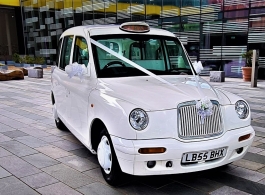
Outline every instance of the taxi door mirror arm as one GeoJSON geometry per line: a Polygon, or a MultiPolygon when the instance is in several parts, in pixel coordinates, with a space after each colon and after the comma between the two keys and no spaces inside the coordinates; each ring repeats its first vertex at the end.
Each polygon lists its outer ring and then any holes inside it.
{"type": "Polygon", "coordinates": [[[91,75],[91,63],[89,61],[86,68],[87,70],[87,74],[86,74],[89,78],[91,75]]]}

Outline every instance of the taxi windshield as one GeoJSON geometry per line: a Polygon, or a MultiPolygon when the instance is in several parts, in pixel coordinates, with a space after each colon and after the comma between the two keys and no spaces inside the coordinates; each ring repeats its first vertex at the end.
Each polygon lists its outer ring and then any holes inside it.
{"type": "MultiPolygon", "coordinates": [[[[96,36],[90,37],[111,50],[141,66],[151,72],[157,75],[167,75],[192,74],[191,68],[189,62],[181,45],[177,38],[162,36],[142,35],[136,34],[138,35],[106,35],[96,36]]],[[[138,76],[142,76],[147,75],[136,68],[113,55],[113,54],[106,51],[97,46],[93,45],[93,51],[95,63],[97,74],[99,78],[119,77],[138,76]]]]}

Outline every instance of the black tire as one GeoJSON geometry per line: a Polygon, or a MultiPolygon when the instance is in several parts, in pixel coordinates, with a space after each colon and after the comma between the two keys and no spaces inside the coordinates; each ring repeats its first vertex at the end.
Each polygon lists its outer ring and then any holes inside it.
{"type": "Polygon", "coordinates": [[[55,120],[56,127],[60,130],[65,131],[69,130],[67,128],[61,120],[60,118],[56,119],[55,120]]]}
{"type": "Polygon", "coordinates": [[[59,130],[65,131],[69,130],[67,128],[58,116],[57,114],[55,102],[52,98],[53,108],[53,112],[54,116],[55,120],[54,118],[56,126],[59,130]]]}
{"type": "Polygon", "coordinates": [[[105,173],[107,172],[100,166],[101,167],[101,171],[105,180],[109,185],[116,186],[121,184],[125,181],[123,181],[125,174],[122,172],[118,162],[117,157],[115,153],[111,139],[106,129],[105,128],[101,131],[100,136],[100,142],[103,137],[106,136],[108,139],[110,145],[111,151],[111,157],[112,161],[111,168],[109,173],[105,173]]]}

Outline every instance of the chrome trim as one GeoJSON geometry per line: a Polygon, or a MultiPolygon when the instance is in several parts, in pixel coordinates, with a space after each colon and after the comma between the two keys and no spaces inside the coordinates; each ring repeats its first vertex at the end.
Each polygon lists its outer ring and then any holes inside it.
{"type": "Polygon", "coordinates": [[[178,134],[179,138],[187,140],[203,138],[207,138],[217,136],[223,133],[223,124],[221,112],[221,109],[218,101],[214,100],[210,100],[213,104],[213,114],[205,119],[205,120],[204,124],[200,124],[200,117],[197,113],[196,105],[196,101],[192,101],[181,103],[177,106],[178,128],[178,134]]]}

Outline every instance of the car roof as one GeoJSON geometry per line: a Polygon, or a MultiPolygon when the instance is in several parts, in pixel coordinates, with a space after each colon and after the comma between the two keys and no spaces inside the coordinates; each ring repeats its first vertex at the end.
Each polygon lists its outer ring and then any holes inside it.
{"type": "Polygon", "coordinates": [[[150,32],[140,33],[129,32],[119,29],[120,25],[88,25],[86,26],[79,26],[70,28],[63,32],[64,33],[60,36],[63,37],[69,35],[73,35],[86,36],[88,32],[91,35],[89,36],[102,35],[109,35],[114,34],[112,35],[119,34],[133,34],[152,35],[159,35],[163,36],[176,37],[174,34],[168,31],[160,29],[154,28],[150,28],[150,32]]]}

